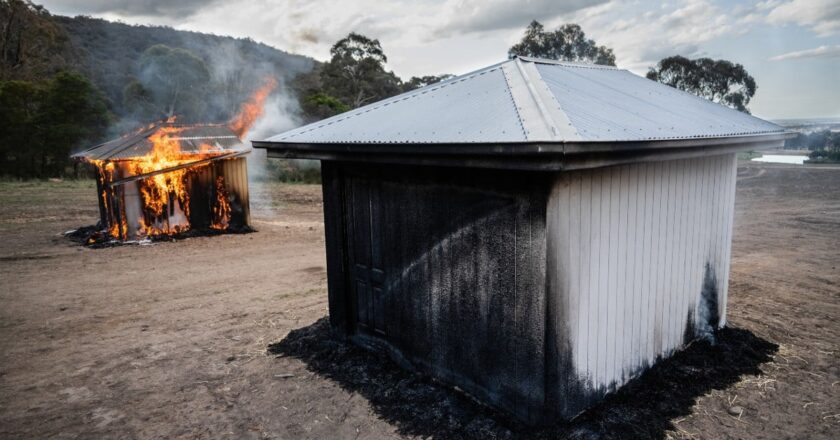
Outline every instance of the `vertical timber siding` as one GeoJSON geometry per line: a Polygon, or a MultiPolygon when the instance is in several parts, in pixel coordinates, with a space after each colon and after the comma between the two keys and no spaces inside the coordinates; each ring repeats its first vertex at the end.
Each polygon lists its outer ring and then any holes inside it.
{"type": "Polygon", "coordinates": [[[334,329],[348,333],[359,343],[385,348],[399,361],[459,387],[490,404],[506,409],[521,419],[534,422],[543,416],[545,364],[545,210],[550,184],[548,175],[449,169],[426,167],[375,167],[353,164],[330,163],[323,167],[328,254],[330,313],[334,329]],[[334,247],[341,242],[343,251],[334,247]]]}
{"type": "Polygon", "coordinates": [[[547,206],[547,274],[550,341],[548,365],[552,365],[547,394],[557,399],[556,412],[566,417],[573,416],[606,393],[613,391],[662,357],[666,357],[690,341],[724,324],[735,189],[736,161],[734,153],[700,158],[646,163],[557,174],[547,206]]]}

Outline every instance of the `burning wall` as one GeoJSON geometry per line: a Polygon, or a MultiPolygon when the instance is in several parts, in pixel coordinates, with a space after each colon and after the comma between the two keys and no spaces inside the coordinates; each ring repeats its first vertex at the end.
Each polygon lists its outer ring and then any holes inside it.
{"type": "Polygon", "coordinates": [[[163,123],[148,128],[142,132],[123,140],[123,145],[106,159],[88,159],[97,167],[100,214],[100,223],[110,238],[124,240],[180,234],[189,231],[237,231],[247,229],[249,225],[248,179],[245,155],[250,151],[243,149],[238,137],[224,125],[180,126],[173,123],[163,123]],[[135,151],[149,149],[147,154],[137,155],[135,151]]]}
{"type": "Polygon", "coordinates": [[[190,231],[241,231],[250,229],[247,166],[245,157],[250,151],[240,139],[261,115],[266,98],[276,86],[275,80],[269,80],[247,101],[242,104],[240,113],[227,124],[182,125],[175,122],[174,118],[145,127],[133,133],[78,153],[74,157],[90,162],[96,166],[102,234],[111,239],[128,240],[181,234],[190,231]]]}

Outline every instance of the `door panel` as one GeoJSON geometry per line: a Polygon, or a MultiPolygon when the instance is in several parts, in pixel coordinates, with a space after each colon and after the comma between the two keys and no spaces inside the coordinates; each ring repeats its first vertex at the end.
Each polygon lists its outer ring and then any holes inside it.
{"type": "Polygon", "coordinates": [[[384,335],[386,322],[385,318],[384,297],[386,293],[384,288],[385,274],[383,267],[381,227],[382,211],[380,201],[378,184],[367,179],[348,176],[347,183],[348,195],[347,200],[350,205],[346,210],[349,214],[349,234],[351,249],[350,254],[353,280],[353,293],[356,303],[356,322],[358,330],[384,335]]]}

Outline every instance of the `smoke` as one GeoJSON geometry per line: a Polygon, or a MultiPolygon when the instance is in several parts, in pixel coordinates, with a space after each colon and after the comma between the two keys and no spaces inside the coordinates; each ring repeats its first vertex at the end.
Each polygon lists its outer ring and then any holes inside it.
{"type": "MultiPolygon", "coordinates": [[[[247,144],[254,140],[261,140],[300,125],[298,102],[280,89],[271,94],[266,102],[263,114],[243,137],[243,141],[247,144]]],[[[270,183],[277,178],[272,172],[272,163],[267,159],[266,149],[253,149],[247,160],[248,165],[249,191],[252,211],[261,216],[273,216],[275,212],[270,183]]]]}
{"type": "MultiPolygon", "coordinates": [[[[115,121],[108,130],[108,140],[135,132],[139,128],[162,119],[170,104],[158,89],[164,86],[161,76],[181,74],[180,80],[196,71],[195,60],[206,68],[206,74],[201,76],[199,83],[187,81],[185,105],[176,105],[177,121],[187,123],[229,123],[258,88],[272,79],[278,84],[266,100],[263,114],[242,137],[245,147],[250,148],[250,141],[269,137],[300,125],[302,120],[297,100],[289,85],[298,75],[312,71],[314,60],[302,56],[290,54],[252,40],[140,26],[126,26],[118,23],[96,22],[103,32],[128,35],[134,44],[130,46],[119,46],[120,62],[107,64],[114,57],[104,52],[98,52],[95,58],[104,60],[103,73],[97,76],[100,88],[106,91],[114,105],[115,121]],[[140,63],[149,48],[159,44],[167,46],[179,55],[150,66],[148,62],[140,63]],[[185,63],[172,66],[168,60],[181,60],[185,63]],[[180,51],[187,51],[192,56],[187,56],[180,51]]],[[[255,150],[247,156],[252,211],[271,213],[273,205],[267,185],[270,180],[278,180],[279,161],[268,161],[264,150],[255,150]]],[[[172,54],[165,48],[157,48],[164,54],[172,54]]]]}
{"type": "MultiPolygon", "coordinates": [[[[210,116],[218,121],[227,121],[234,117],[241,105],[261,86],[271,79],[277,81],[277,86],[266,100],[262,116],[257,119],[254,124],[242,137],[244,143],[250,147],[250,141],[264,139],[301,125],[301,112],[297,100],[290,91],[288,84],[297,73],[311,69],[311,65],[302,67],[278,62],[260,52],[269,48],[252,43],[247,45],[238,40],[232,40],[219,44],[213,44],[213,50],[208,51],[207,65],[210,69],[212,82],[219,85],[210,100],[210,116]]],[[[265,149],[254,149],[248,156],[248,167],[250,191],[250,200],[252,211],[259,215],[269,216],[275,213],[275,206],[271,197],[270,182],[276,179],[276,163],[267,159],[265,149]]],[[[205,48],[193,47],[197,51],[204,51],[205,48]]]]}

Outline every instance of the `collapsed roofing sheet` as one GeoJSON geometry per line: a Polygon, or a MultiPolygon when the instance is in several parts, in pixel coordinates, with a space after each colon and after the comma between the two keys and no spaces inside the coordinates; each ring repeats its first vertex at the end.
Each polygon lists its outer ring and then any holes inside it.
{"type": "Polygon", "coordinates": [[[152,151],[153,143],[149,138],[162,128],[172,128],[173,132],[169,134],[170,139],[179,141],[181,152],[185,154],[222,152],[226,151],[243,150],[247,148],[230,128],[223,124],[200,125],[184,125],[173,123],[158,123],[124,136],[93,147],[73,155],[74,158],[82,158],[90,160],[112,160],[129,159],[147,155],[152,151]]]}
{"type": "Polygon", "coordinates": [[[390,144],[404,143],[421,144],[497,143],[600,141],[614,142],[730,137],[783,133],[782,127],[633,74],[628,71],[611,67],[523,58],[518,58],[372,104],[274,136],[259,143],[295,144],[333,144],[337,143],[390,144]]]}

